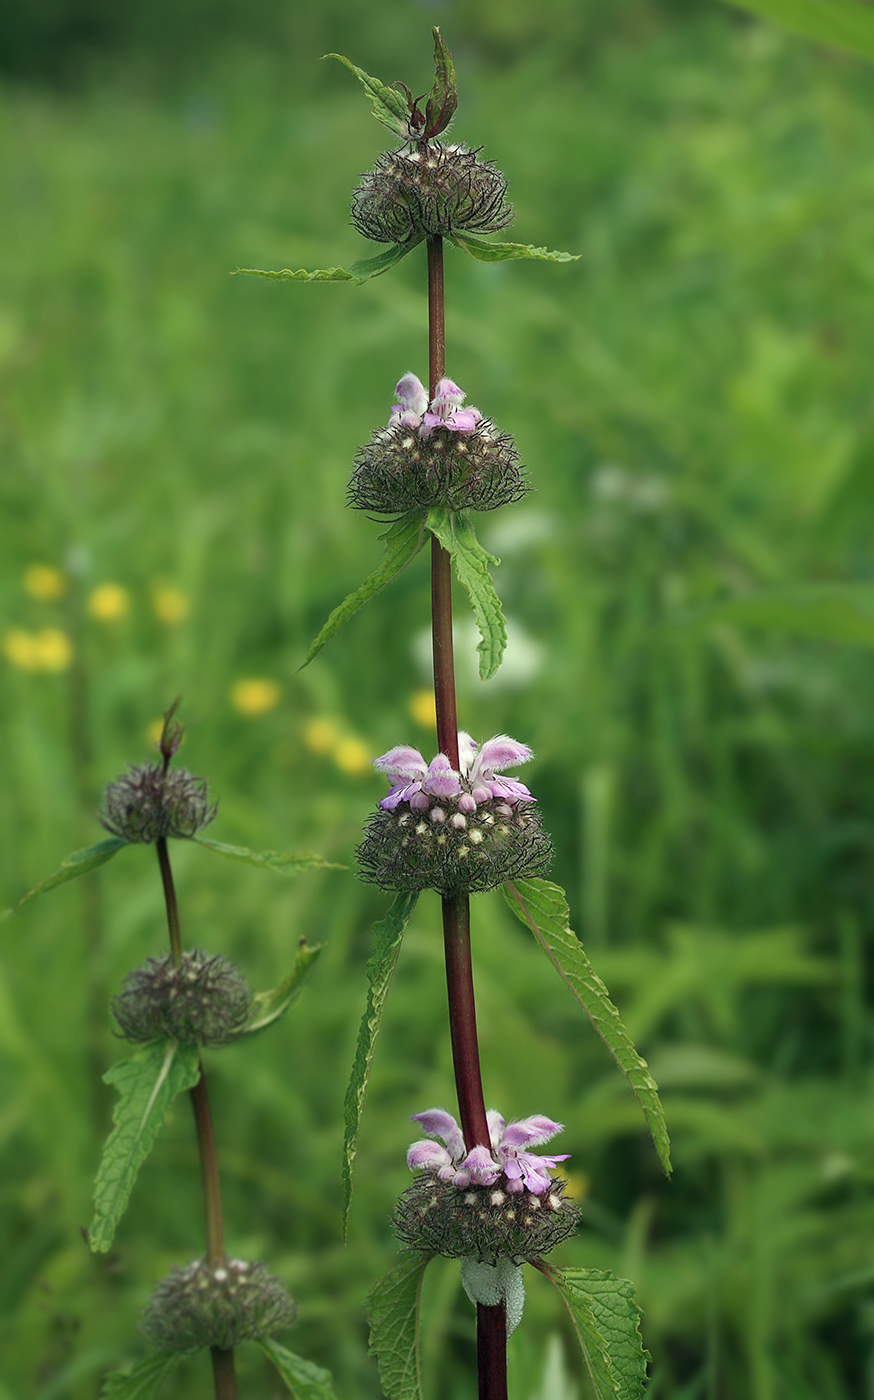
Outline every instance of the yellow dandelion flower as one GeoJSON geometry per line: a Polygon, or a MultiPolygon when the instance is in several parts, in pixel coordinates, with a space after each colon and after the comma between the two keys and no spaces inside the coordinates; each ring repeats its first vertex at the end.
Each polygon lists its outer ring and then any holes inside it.
{"type": "Polygon", "coordinates": [[[67,579],[59,569],[45,564],[32,564],[25,570],[23,578],[24,587],[27,593],[36,600],[48,602],[59,600],[67,591],[67,579]]]}
{"type": "Polygon", "coordinates": [[[130,605],[130,596],[126,588],[118,584],[109,582],[100,585],[91,592],[87,605],[90,615],[99,622],[108,623],[119,620],[128,613],[130,605]]]}
{"type": "Polygon", "coordinates": [[[436,729],[436,705],[433,692],[428,689],[421,689],[414,692],[411,696],[408,703],[408,711],[415,722],[423,728],[430,729],[436,729]]]}
{"type": "Polygon", "coordinates": [[[153,594],[152,603],[155,615],[160,622],[166,626],[174,626],[181,622],[188,616],[190,609],[189,599],[178,589],[172,586],[165,586],[156,589],[153,594]]]}
{"type": "Polygon", "coordinates": [[[69,636],[58,628],[44,628],[33,637],[36,648],[39,665],[38,669],[51,672],[61,672],[69,667],[73,658],[73,647],[69,636]]]}
{"type": "Polygon", "coordinates": [[[338,728],[334,722],[326,718],[317,717],[312,719],[304,726],[303,735],[305,744],[313,753],[326,756],[334,752],[340,739],[338,728]]]}
{"type": "Polygon", "coordinates": [[[39,655],[39,644],[35,635],[22,629],[15,628],[8,631],[5,635],[3,641],[4,654],[11,665],[20,670],[30,672],[40,670],[39,655]]]}
{"type": "Polygon", "coordinates": [[[230,700],[233,707],[238,713],[248,718],[256,718],[271,712],[279,703],[281,694],[280,687],[275,680],[267,678],[247,678],[236,681],[232,686],[230,692],[230,700]]]}
{"type": "Polygon", "coordinates": [[[372,771],[370,752],[362,741],[353,737],[345,737],[338,742],[333,753],[334,762],[340,770],[350,776],[356,777],[361,776],[372,771]]]}
{"type": "Polygon", "coordinates": [[[164,725],[164,718],[157,718],[150,722],[146,729],[146,735],[153,745],[157,748],[160,742],[163,733],[164,725]]]}

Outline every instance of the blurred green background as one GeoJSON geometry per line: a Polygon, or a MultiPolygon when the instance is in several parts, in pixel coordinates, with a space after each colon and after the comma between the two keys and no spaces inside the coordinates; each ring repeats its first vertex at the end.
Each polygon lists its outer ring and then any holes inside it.
{"type": "MultiPolygon", "coordinates": [[[[866,585],[872,577],[874,289],[874,90],[870,69],[707,3],[452,0],[441,3],[43,0],[0,16],[0,362],[3,903],[12,902],[71,849],[100,839],[94,812],[104,783],[151,752],[154,722],[179,691],[189,729],[184,760],[220,797],[216,839],[351,860],[362,821],[385,789],[366,761],[403,740],[431,752],[425,555],[301,673],[306,647],[329,611],[378,561],[378,526],[342,507],[354,451],[386,417],[401,372],[427,373],[423,256],[360,289],[231,280],[231,268],[341,265],[369,251],[348,225],[348,194],[384,144],[352,75],[319,56],[336,49],[378,76],[428,89],[434,22],[454,52],[462,97],[455,131],[507,171],[517,215],[511,238],[582,253],[573,266],[484,265],[447,250],[448,368],[473,401],[516,437],[537,492],[479,525],[512,626],[505,668],[481,688],[462,598],[458,625],[461,722],[481,739],[505,730],[537,750],[531,770],[578,930],[663,1088],[677,1170],[664,1180],[631,1094],[555,975],[494,895],[475,899],[475,954],[487,1101],[513,1117],[540,1110],[560,1119],[585,1226],[561,1262],[614,1269],[636,1281],[657,1400],[852,1400],[874,1396],[874,1111],[870,1016],[872,664],[868,649],[741,625],[712,604],[798,583],[866,585]]],[[[302,1001],[270,1035],[209,1059],[232,1252],[264,1257],[300,1302],[293,1348],[334,1370],[340,1399],[380,1394],[363,1322],[363,1298],[396,1253],[387,1218],[405,1182],[410,1113],[453,1101],[437,900],[424,897],[404,943],[365,1114],[348,1246],[340,1238],[342,1099],[364,997],[364,964],[385,897],[337,871],[284,882],[177,843],[174,850],[186,939],[241,961],[256,988],[277,982],[302,935],[328,944],[302,1001]]],[[[0,1398],[86,1400],[108,1370],[141,1353],[135,1318],[159,1276],[203,1248],[191,1114],[181,1101],[143,1172],[111,1258],[91,1258],[80,1234],[113,1096],[99,1076],[118,1052],[105,1006],[127,970],[166,941],[154,853],[136,848],[4,924],[0,949],[0,1398]]],[[[513,1400],[588,1397],[559,1298],[532,1274],[525,1323],[511,1342],[513,1400]]],[[[423,1341],[428,1400],[473,1396],[473,1315],[452,1265],[431,1267],[423,1341]]],[[[263,1361],[242,1351],[245,1396],[280,1394],[263,1361]]],[[[208,1362],[182,1370],[167,1397],[209,1394],[208,1362]]]]}

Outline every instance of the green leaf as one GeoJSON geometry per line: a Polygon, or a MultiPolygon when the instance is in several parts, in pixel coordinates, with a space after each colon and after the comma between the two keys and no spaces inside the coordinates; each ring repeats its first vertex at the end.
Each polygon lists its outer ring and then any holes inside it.
{"type": "Polygon", "coordinates": [[[430,1258],[412,1251],[402,1253],[384,1278],[375,1285],[366,1301],[370,1329],[369,1353],[376,1356],[383,1391],[388,1400],[422,1400],[419,1346],[419,1309],[423,1276],[430,1258]]]}
{"type": "Polygon", "coordinates": [[[373,926],[373,952],[366,966],[366,975],[370,984],[365,1009],[360,1026],[355,1056],[346,1095],[344,1109],[345,1124],[343,1173],[344,1193],[344,1234],[347,1225],[352,1193],[354,1165],[366,1092],[387,995],[398,957],[405,929],[417,902],[418,894],[414,892],[397,895],[386,916],[373,926]]]}
{"type": "Polygon", "coordinates": [[[251,1014],[241,1034],[249,1034],[262,1030],[284,1015],[299,994],[304,979],[325,945],[308,945],[303,938],[299,943],[294,967],[285,979],[273,989],[254,995],[251,1014]]]}
{"type": "Polygon", "coordinates": [[[63,858],[59,868],[56,872],[31,889],[11,908],[1,911],[0,918],[7,918],[39,896],[67,882],[75,879],[97,868],[109,860],[121,849],[129,843],[118,837],[110,837],[94,845],[75,851],[63,858]]]}
{"type": "Polygon", "coordinates": [[[480,679],[484,682],[492,678],[499,668],[507,640],[505,623],[500,601],[489,573],[489,563],[497,565],[500,561],[481,546],[477,540],[468,512],[451,513],[446,507],[432,507],[427,518],[427,526],[451,555],[456,574],[468,592],[482,640],[478,645],[480,679]]]}
{"type": "Polygon", "coordinates": [[[329,53],[323,56],[334,58],[346,66],[359,79],[368,95],[374,116],[390,131],[395,135],[407,136],[408,132],[409,105],[406,99],[396,88],[385,85],[381,81],[370,76],[344,56],[336,53],[329,53]]]}
{"type": "Polygon", "coordinates": [[[746,626],[807,636],[849,645],[874,646],[874,590],[868,585],[821,584],[803,585],[734,598],[703,609],[688,620],[694,624],[712,621],[726,621],[746,626]]]}
{"type": "Polygon", "coordinates": [[[408,515],[393,523],[379,538],[384,541],[385,558],[377,569],[333,611],[311,646],[301,668],[309,664],[341,627],[367,602],[401,572],[406,565],[420,550],[424,541],[424,530],[421,515],[408,515]]]}
{"type": "Polygon", "coordinates": [[[400,261],[418,245],[419,239],[403,244],[393,244],[379,254],[372,257],[358,260],[352,264],[348,270],[338,267],[308,271],[304,269],[293,270],[287,269],[276,271],[248,268],[236,268],[231,276],[249,275],[271,280],[309,282],[353,282],[359,285],[387,271],[400,261]]]}
{"type": "Polygon", "coordinates": [[[451,55],[440,34],[439,27],[432,30],[434,41],[435,79],[426,106],[424,136],[428,138],[438,135],[446,129],[456,110],[458,104],[456,75],[451,55]]]}
{"type": "Polygon", "coordinates": [[[256,851],[202,837],[195,837],[197,843],[230,859],[260,868],[272,870],[278,873],[294,876],[306,870],[317,869],[345,869],[346,867],[329,862],[322,856],[311,853],[301,854],[283,853],[271,851],[256,851]]]}
{"type": "Polygon", "coordinates": [[[162,1383],[169,1377],[179,1364],[182,1358],[178,1353],[157,1352],[149,1355],[126,1370],[113,1372],[105,1377],[101,1393],[101,1400],[151,1400],[162,1383]]]}
{"type": "Polygon", "coordinates": [[[569,1311],[589,1372],[597,1400],[639,1400],[646,1384],[646,1369],[650,1356],[643,1348],[639,1327],[641,1313],[635,1302],[632,1283],[609,1272],[570,1268],[560,1269],[542,1261],[537,1265],[559,1290],[569,1311]]]}
{"type": "Polygon", "coordinates": [[[479,235],[466,233],[452,236],[451,241],[480,261],[490,263],[519,259],[548,261],[562,263],[579,260],[581,256],[559,251],[550,251],[543,247],[507,242],[493,242],[479,235]]]}
{"type": "Polygon", "coordinates": [[[257,1344],[274,1365],[295,1400],[337,1400],[331,1373],[315,1364],[298,1356],[271,1338],[258,1339],[257,1344]]]}
{"type": "Polygon", "coordinates": [[[149,1355],[126,1370],[113,1372],[105,1377],[101,1393],[101,1400],[151,1400],[162,1383],[169,1377],[179,1364],[182,1358],[178,1353],[157,1352],[149,1355]]]}
{"type": "Polygon", "coordinates": [[[656,1083],[643,1059],[637,1052],[626,1028],[603,983],[590,964],[582,945],[569,925],[569,912],[566,898],[562,888],[541,878],[507,883],[503,888],[504,898],[515,915],[526,924],[578,1002],[584,1009],[625,1075],[641,1106],[662,1164],[667,1174],[671,1171],[669,1138],[656,1083]]]}
{"type": "Polygon", "coordinates": [[[128,1203],[137,1174],[153,1145],[170,1107],[177,1095],[197,1083],[200,1073],[199,1053],[196,1047],[182,1047],[173,1042],[160,1041],[145,1046],[131,1057],[114,1065],[104,1076],[104,1082],[115,1085],[121,1097],[113,1113],[114,1128],[106,1142],[95,1182],[94,1195],[95,1214],[88,1233],[90,1247],[95,1252],[105,1253],[110,1247],[118,1224],[128,1203]]]}
{"type": "Polygon", "coordinates": [[[874,59],[874,13],[870,6],[846,0],[729,0],[733,5],[777,23],[800,36],[851,51],[869,59],[874,59]]]}

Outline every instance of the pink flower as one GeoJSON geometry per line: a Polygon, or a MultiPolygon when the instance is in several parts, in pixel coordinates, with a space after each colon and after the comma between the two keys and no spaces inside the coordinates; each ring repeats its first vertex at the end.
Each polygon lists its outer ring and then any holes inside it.
{"type": "Polygon", "coordinates": [[[539,1155],[526,1150],[547,1142],[562,1130],[562,1125],[540,1114],[508,1124],[496,1110],[489,1110],[487,1116],[492,1150],[478,1144],[468,1153],[459,1127],[454,1117],[443,1109],[432,1109],[413,1117],[430,1136],[440,1138],[445,1145],[423,1140],[412,1144],[407,1153],[407,1163],[411,1170],[426,1170],[460,1190],[473,1186],[494,1186],[503,1176],[503,1187],[510,1195],[526,1191],[539,1196],[547,1193],[553,1183],[548,1172],[567,1159],[569,1154],[539,1155]]]}
{"type": "Polygon", "coordinates": [[[445,377],[439,381],[429,411],[428,394],[423,384],[415,374],[409,372],[401,378],[396,387],[398,402],[392,406],[389,423],[390,428],[396,423],[417,431],[421,437],[428,437],[436,426],[462,433],[473,431],[483,416],[476,407],[461,408],[466,395],[453,381],[445,377]]]}
{"type": "Polygon", "coordinates": [[[374,761],[374,766],[385,775],[390,785],[390,792],[379,804],[383,810],[392,811],[402,802],[407,802],[414,810],[427,811],[432,805],[432,800],[453,802],[460,814],[473,814],[478,805],[496,800],[513,806],[520,802],[535,802],[526,786],[515,779],[495,775],[497,771],[529,761],[534,756],[530,748],[505,735],[496,736],[480,746],[466,733],[462,731],[458,734],[460,769],[453,769],[446,755],[438,754],[428,765],[419,751],[404,745],[395,747],[374,761]]]}

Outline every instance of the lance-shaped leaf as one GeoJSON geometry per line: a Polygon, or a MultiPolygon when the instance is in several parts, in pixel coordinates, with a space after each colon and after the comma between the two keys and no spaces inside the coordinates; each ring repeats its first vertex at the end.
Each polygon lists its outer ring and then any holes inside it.
{"type": "Polygon", "coordinates": [[[557,1286],[568,1309],[581,1347],[597,1400],[638,1400],[643,1393],[647,1378],[646,1369],[650,1357],[643,1347],[639,1328],[641,1313],[634,1300],[632,1283],[609,1272],[569,1268],[561,1269],[541,1260],[536,1266],[557,1286]]]}
{"type": "Polygon", "coordinates": [[[408,132],[409,107],[406,98],[396,88],[385,85],[379,80],[372,77],[344,56],[336,53],[330,53],[323,56],[336,59],[347,67],[358,78],[368,95],[374,116],[390,131],[395,135],[406,136],[408,132]]]}
{"type": "Polygon", "coordinates": [[[112,1372],[104,1379],[100,1400],[150,1400],[157,1392],[161,1384],[172,1374],[183,1358],[177,1353],[157,1352],[149,1355],[125,1371],[112,1372]]]}
{"type": "Polygon", "coordinates": [[[58,870],[28,891],[13,907],[0,912],[0,919],[5,919],[39,896],[67,882],[75,879],[97,868],[106,862],[128,843],[119,837],[111,837],[93,845],[76,851],[63,858],[58,870]]]}
{"type": "Polygon", "coordinates": [[[429,138],[439,135],[449,124],[457,108],[458,103],[456,74],[450,52],[440,34],[439,27],[432,30],[434,41],[435,79],[426,106],[423,136],[429,138]]]}
{"type": "Polygon", "coordinates": [[[308,945],[305,939],[300,939],[294,966],[286,978],[274,988],[268,991],[255,994],[249,1019],[240,1034],[249,1034],[262,1030],[282,1017],[299,995],[303,981],[325,945],[308,945]]]}
{"type": "Polygon", "coordinates": [[[298,1356],[271,1338],[262,1338],[256,1343],[276,1368],[295,1400],[337,1400],[331,1373],[312,1362],[298,1356]]]}
{"type": "Polygon", "coordinates": [[[503,888],[504,898],[513,912],[529,929],[578,1002],[584,1009],[625,1075],[641,1106],[659,1156],[666,1173],[671,1171],[669,1138],[657,1086],[644,1060],[638,1053],[603,983],[590,964],[582,945],[569,925],[569,912],[565,894],[561,887],[541,878],[507,883],[503,888]]]}
{"type": "Polygon", "coordinates": [[[452,513],[446,507],[432,507],[427,518],[428,527],[451,556],[456,575],[468,592],[476,621],[482,639],[478,646],[480,679],[485,683],[498,671],[507,642],[506,627],[500,601],[494,586],[489,569],[490,564],[498,565],[500,561],[480,545],[467,512],[452,513]]]}
{"type": "Polygon", "coordinates": [[[466,233],[454,235],[451,241],[480,261],[491,263],[509,260],[537,260],[564,263],[579,260],[580,256],[560,251],[550,251],[545,248],[509,242],[492,242],[482,236],[466,233]]]}
{"type": "Polygon", "coordinates": [[[271,280],[307,282],[352,282],[359,285],[387,271],[394,266],[416,247],[421,238],[402,244],[393,244],[379,254],[372,257],[357,260],[347,269],[337,267],[310,271],[303,269],[294,270],[286,269],[276,271],[248,268],[236,268],[231,276],[249,275],[271,280]]]}
{"type": "Polygon", "coordinates": [[[334,609],[311,646],[301,668],[308,665],[340,628],[367,602],[398,575],[421,548],[424,541],[424,530],[421,516],[413,514],[396,521],[379,538],[384,541],[384,558],[379,567],[365,580],[363,584],[334,609]]]}
{"type": "Polygon", "coordinates": [[[365,1009],[360,1026],[355,1056],[346,1095],[344,1109],[345,1122],[343,1176],[344,1192],[344,1233],[347,1224],[352,1192],[354,1167],[363,1108],[377,1040],[382,1021],[385,1003],[399,953],[405,929],[415,907],[418,896],[416,892],[397,895],[386,916],[373,926],[373,952],[366,966],[366,975],[370,985],[365,1009]]]}
{"type": "Polygon", "coordinates": [[[182,1047],[173,1042],[155,1042],[145,1046],[131,1057],[116,1064],[104,1076],[104,1082],[114,1085],[121,1096],[113,1114],[114,1128],[105,1145],[94,1187],[95,1215],[87,1234],[92,1251],[103,1253],[110,1248],[119,1221],[127,1206],[137,1174],[153,1145],[172,1103],[179,1093],[195,1086],[201,1073],[197,1047],[182,1047]]]}
{"type": "Polygon", "coordinates": [[[422,1283],[429,1257],[410,1251],[401,1254],[386,1276],[375,1285],[366,1301],[370,1329],[369,1352],[376,1356],[383,1391],[388,1400],[422,1400],[421,1375],[419,1348],[419,1314],[422,1283]]]}
{"type": "Polygon", "coordinates": [[[869,5],[854,2],[850,0],[796,0],[729,0],[733,5],[777,23],[800,36],[853,52],[869,59],[874,59],[874,12],[869,5]]]}
{"type": "Polygon", "coordinates": [[[269,851],[256,851],[198,836],[194,838],[198,844],[227,858],[256,867],[270,870],[283,874],[293,876],[306,870],[317,869],[343,869],[347,867],[329,862],[322,856],[312,853],[297,854],[269,851]]]}

